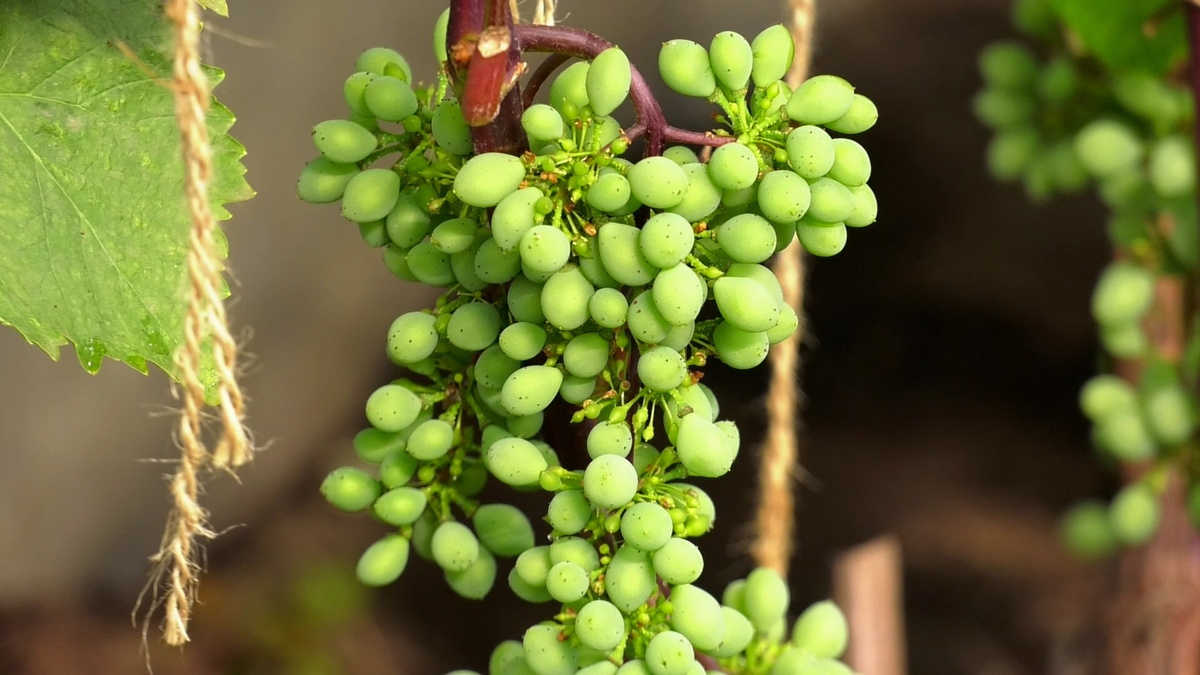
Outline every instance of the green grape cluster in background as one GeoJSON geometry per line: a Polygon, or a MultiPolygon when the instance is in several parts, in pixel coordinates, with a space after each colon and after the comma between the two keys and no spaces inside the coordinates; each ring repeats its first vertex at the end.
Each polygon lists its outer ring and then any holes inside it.
{"type": "Polygon", "coordinates": [[[1126,378],[1102,373],[1085,384],[1080,399],[1082,410],[1093,424],[1093,443],[1108,459],[1145,468],[1141,478],[1124,487],[1109,504],[1089,500],[1071,509],[1062,523],[1067,547],[1085,557],[1105,556],[1120,546],[1140,545],[1153,536],[1161,518],[1160,498],[1169,472],[1178,472],[1189,481],[1194,522],[1200,523],[1200,459],[1196,450],[1198,379],[1200,375],[1200,348],[1194,304],[1183,308],[1186,337],[1182,350],[1165,350],[1147,333],[1161,285],[1179,285],[1194,294],[1200,262],[1200,242],[1197,238],[1197,185],[1192,96],[1178,63],[1168,69],[1113,65],[1112,58],[1097,58],[1056,10],[1063,4],[1042,0],[1018,0],[1014,7],[1014,25],[1039,45],[1005,41],[986,46],[978,61],[985,86],[973,101],[977,117],[995,132],[987,150],[987,165],[996,179],[1023,183],[1027,196],[1038,201],[1059,193],[1074,193],[1093,187],[1110,212],[1108,229],[1117,258],[1102,273],[1092,297],[1092,313],[1098,325],[1100,340],[1112,364],[1125,363],[1126,378]]]}
{"type": "MultiPolygon", "coordinates": [[[[720,108],[706,163],[692,147],[673,145],[661,155],[630,159],[628,130],[612,115],[629,97],[633,70],[616,46],[563,69],[549,85],[547,100],[523,111],[524,154],[476,153],[472,135],[444,70],[432,85],[418,85],[404,57],[384,47],[365,51],[343,87],[350,118],[319,123],[312,136],[320,154],[300,174],[299,197],[312,203],[337,203],[397,277],[447,289],[431,309],[398,316],[386,336],[387,355],[407,373],[370,394],[364,410],[370,425],[353,439],[357,455],[369,468],[339,467],[321,485],[325,497],[340,510],[368,512],[390,530],[361,556],[356,572],[363,583],[379,587],[400,578],[413,551],[441,568],[450,587],[465,598],[483,598],[503,575],[498,559],[512,559],[505,583],[523,601],[556,605],[548,620],[495,649],[490,675],[702,675],[707,672],[783,675],[833,675],[852,672],[838,660],[848,639],[845,618],[831,602],[806,608],[788,635],[788,586],[776,573],[760,568],[716,598],[696,585],[705,563],[693,540],[714,527],[716,506],[696,481],[724,476],[740,453],[739,433],[700,378],[713,357],[741,370],[756,367],[798,324],[767,261],[796,238],[814,255],[835,255],[846,243],[848,229],[868,225],[877,217],[870,161],[862,145],[841,135],[866,131],[878,117],[874,105],[840,77],[818,75],[791,91],[783,81],[795,48],[784,26],[772,26],[751,41],[733,32],[718,33],[709,48],[683,39],[665,42],[658,64],[663,79],[676,93],[708,99],[720,108]],[[587,464],[568,467],[539,435],[546,417],[558,408],[585,429],[587,464]],[[549,539],[540,543],[527,516],[508,503],[480,503],[480,491],[493,479],[522,492],[546,492],[549,539]]],[[[444,14],[433,40],[440,60],[446,59],[444,14]]]]}

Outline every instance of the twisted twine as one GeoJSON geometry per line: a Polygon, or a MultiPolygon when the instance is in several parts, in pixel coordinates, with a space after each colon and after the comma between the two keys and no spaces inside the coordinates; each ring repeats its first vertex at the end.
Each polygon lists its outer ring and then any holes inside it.
{"type": "MultiPolygon", "coordinates": [[[[805,266],[804,253],[799,241],[794,241],[776,257],[775,271],[783,291],[784,300],[798,315],[798,327],[794,334],[773,347],[770,354],[771,378],[767,402],[768,430],[759,472],[760,491],[755,520],[756,538],[750,550],[758,566],[770,568],[786,578],[793,546],[794,514],[794,483],[798,468],[798,453],[796,433],[799,392],[797,385],[798,351],[805,335],[806,323],[803,311],[805,266]]],[[[806,78],[811,57],[811,32],[814,18],[815,0],[790,0],[795,56],[787,81],[793,88],[806,78]]]]}
{"type": "Polygon", "coordinates": [[[174,24],[175,46],[172,84],[185,170],[184,190],[191,223],[187,264],[189,284],[184,346],[176,355],[183,391],[183,410],[177,427],[182,458],[169,486],[174,505],[158,553],[150,559],[156,564],[148,585],[155,597],[151,612],[161,602],[165,612],[163,634],[166,642],[176,647],[189,641],[187,627],[199,580],[197,538],[211,538],[215,535],[207,526],[207,512],[199,505],[199,472],[206,468],[232,470],[251,459],[251,444],[244,425],[244,397],[236,380],[237,345],[229,330],[221,294],[222,266],[212,237],[216,225],[207,196],[212,173],[212,159],[205,114],[209,101],[208,81],[200,65],[199,46],[200,22],[198,5],[192,0],[168,0],[165,13],[174,24]],[[203,439],[205,388],[199,373],[207,341],[211,340],[218,378],[218,414],[222,434],[211,452],[203,439]],[[164,584],[163,598],[157,595],[164,584]]]}

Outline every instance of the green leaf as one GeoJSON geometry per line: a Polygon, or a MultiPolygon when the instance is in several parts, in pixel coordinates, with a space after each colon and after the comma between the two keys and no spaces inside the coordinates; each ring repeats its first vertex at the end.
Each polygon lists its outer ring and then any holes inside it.
{"type": "Polygon", "coordinates": [[[1050,0],[1054,8],[1092,54],[1112,70],[1143,69],[1164,75],[1187,55],[1187,45],[1183,19],[1183,4],[1177,0],[1050,0]]]}
{"type": "Polygon", "coordinates": [[[203,7],[220,15],[227,17],[228,15],[228,9],[226,0],[198,0],[199,4],[203,7]]]}
{"type": "MultiPolygon", "coordinates": [[[[158,0],[19,0],[0,9],[0,209],[0,322],[11,325],[57,360],[60,346],[73,342],[84,368],[96,373],[105,355],[143,371],[152,362],[174,376],[173,354],[182,340],[186,281],[185,260],[189,227],[182,196],[182,164],[172,96],[169,89],[171,33],[158,0]],[[126,44],[133,58],[117,47],[126,44]]],[[[240,160],[245,150],[226,133],[235,119],[227,108],[214,102],[207,117],[215,155],[211,199],[220,220],[230,215],[221,205],[252,197],[240,160]]],[[[211,70],[214,85],[222,73],[211,70]]]]}

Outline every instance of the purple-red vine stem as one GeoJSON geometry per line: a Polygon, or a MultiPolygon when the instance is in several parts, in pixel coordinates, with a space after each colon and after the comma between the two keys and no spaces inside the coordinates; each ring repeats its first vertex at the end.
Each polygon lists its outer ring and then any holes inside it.
{"type": "MultiPolygon", "coordinates": [[[[637,122],[626,131],[626,137],[633,140],[646,135],[646,155],[660,155],[666,142],[706,146],[718,146],[736,140],[730,137],[724,137],[672,127],[667,122],[660,106],[644,78],[636,67],[631,65],[632,75],[630,93],[637,115],[637,122]]],[[[533,52],[541,52],[590,60],[612,46],[612,43],[591,32],[573,27],[520,24],[514,26],[513,38],[519,50],[533,52]]],[[[537,83],[539,87],[554,69],[566,61],[557,59],[537,83]]],[[[546,67],[544,63],[535,77],[546,67]]],[[[527,92],[527,97],[532,101],[532,95],[527,92]]]]}

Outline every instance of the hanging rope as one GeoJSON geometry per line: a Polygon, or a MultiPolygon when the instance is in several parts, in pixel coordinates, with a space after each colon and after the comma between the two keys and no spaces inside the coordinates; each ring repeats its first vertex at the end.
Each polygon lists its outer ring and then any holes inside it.
{"type": "MultiPolygon", "coordinates": [[[[776,258],[775,271],[783,291],[784,300],[798,315],[798,328],[792,336],[774,346],[771,351],[771,381],[767,398],[768,428],[759,474],[759,500],[755,520],[756,538],[750,549],[758,566],[770,568],[786,578],[793,546],[794,512],[794,485],[798,463],[796,432],[799,394],[797,384],[798,353],[804,337],[806,324],[803,311],[805,266],[803,250],[798,241],[794,241],[776,258]]],[[[786,81],[794,88],[806,78],[811,56],[811,32],[814,18],[815,0],[790,0],[795,58],[786,81]]]]}
{"type": "Polygon", "coordinates": [[[197,538],[211,538],[215,535],[207,526],[207,512],[199,505],[199,473],[206,468],[231,470],[250,460],[251,446],[244,425],[244,398],[236,379],[237,344],[231,335],[220,293],[223,269],[212,238],[216,226],[207,195],[212,172],[212,160],[205,115],[209,101],[208,81],[199,63],[200,10],[194,0],[168,0],[166,14],[174,24],[175,46],[172,86],[181,136],[185,174],[184,189],[191,224],[187,259],[188,287],[188,309],[185,319],[185,341],[176,358],[183,390],[183,409],[177,429],[182,458],[169,486],[174,505],[159,552],[151,559],[156,565],[148,586],[155,597],[151,611],[161,603],[165,612],[163,634],[166,642],[176,647],[189,641],[187,628],[198,584],[199,571],[197,538]],[[212,452],[203,441],[205,389],[199,373],[204,352],[211,346],[219,379],[217,408],[221,434],[212,452]]]}

